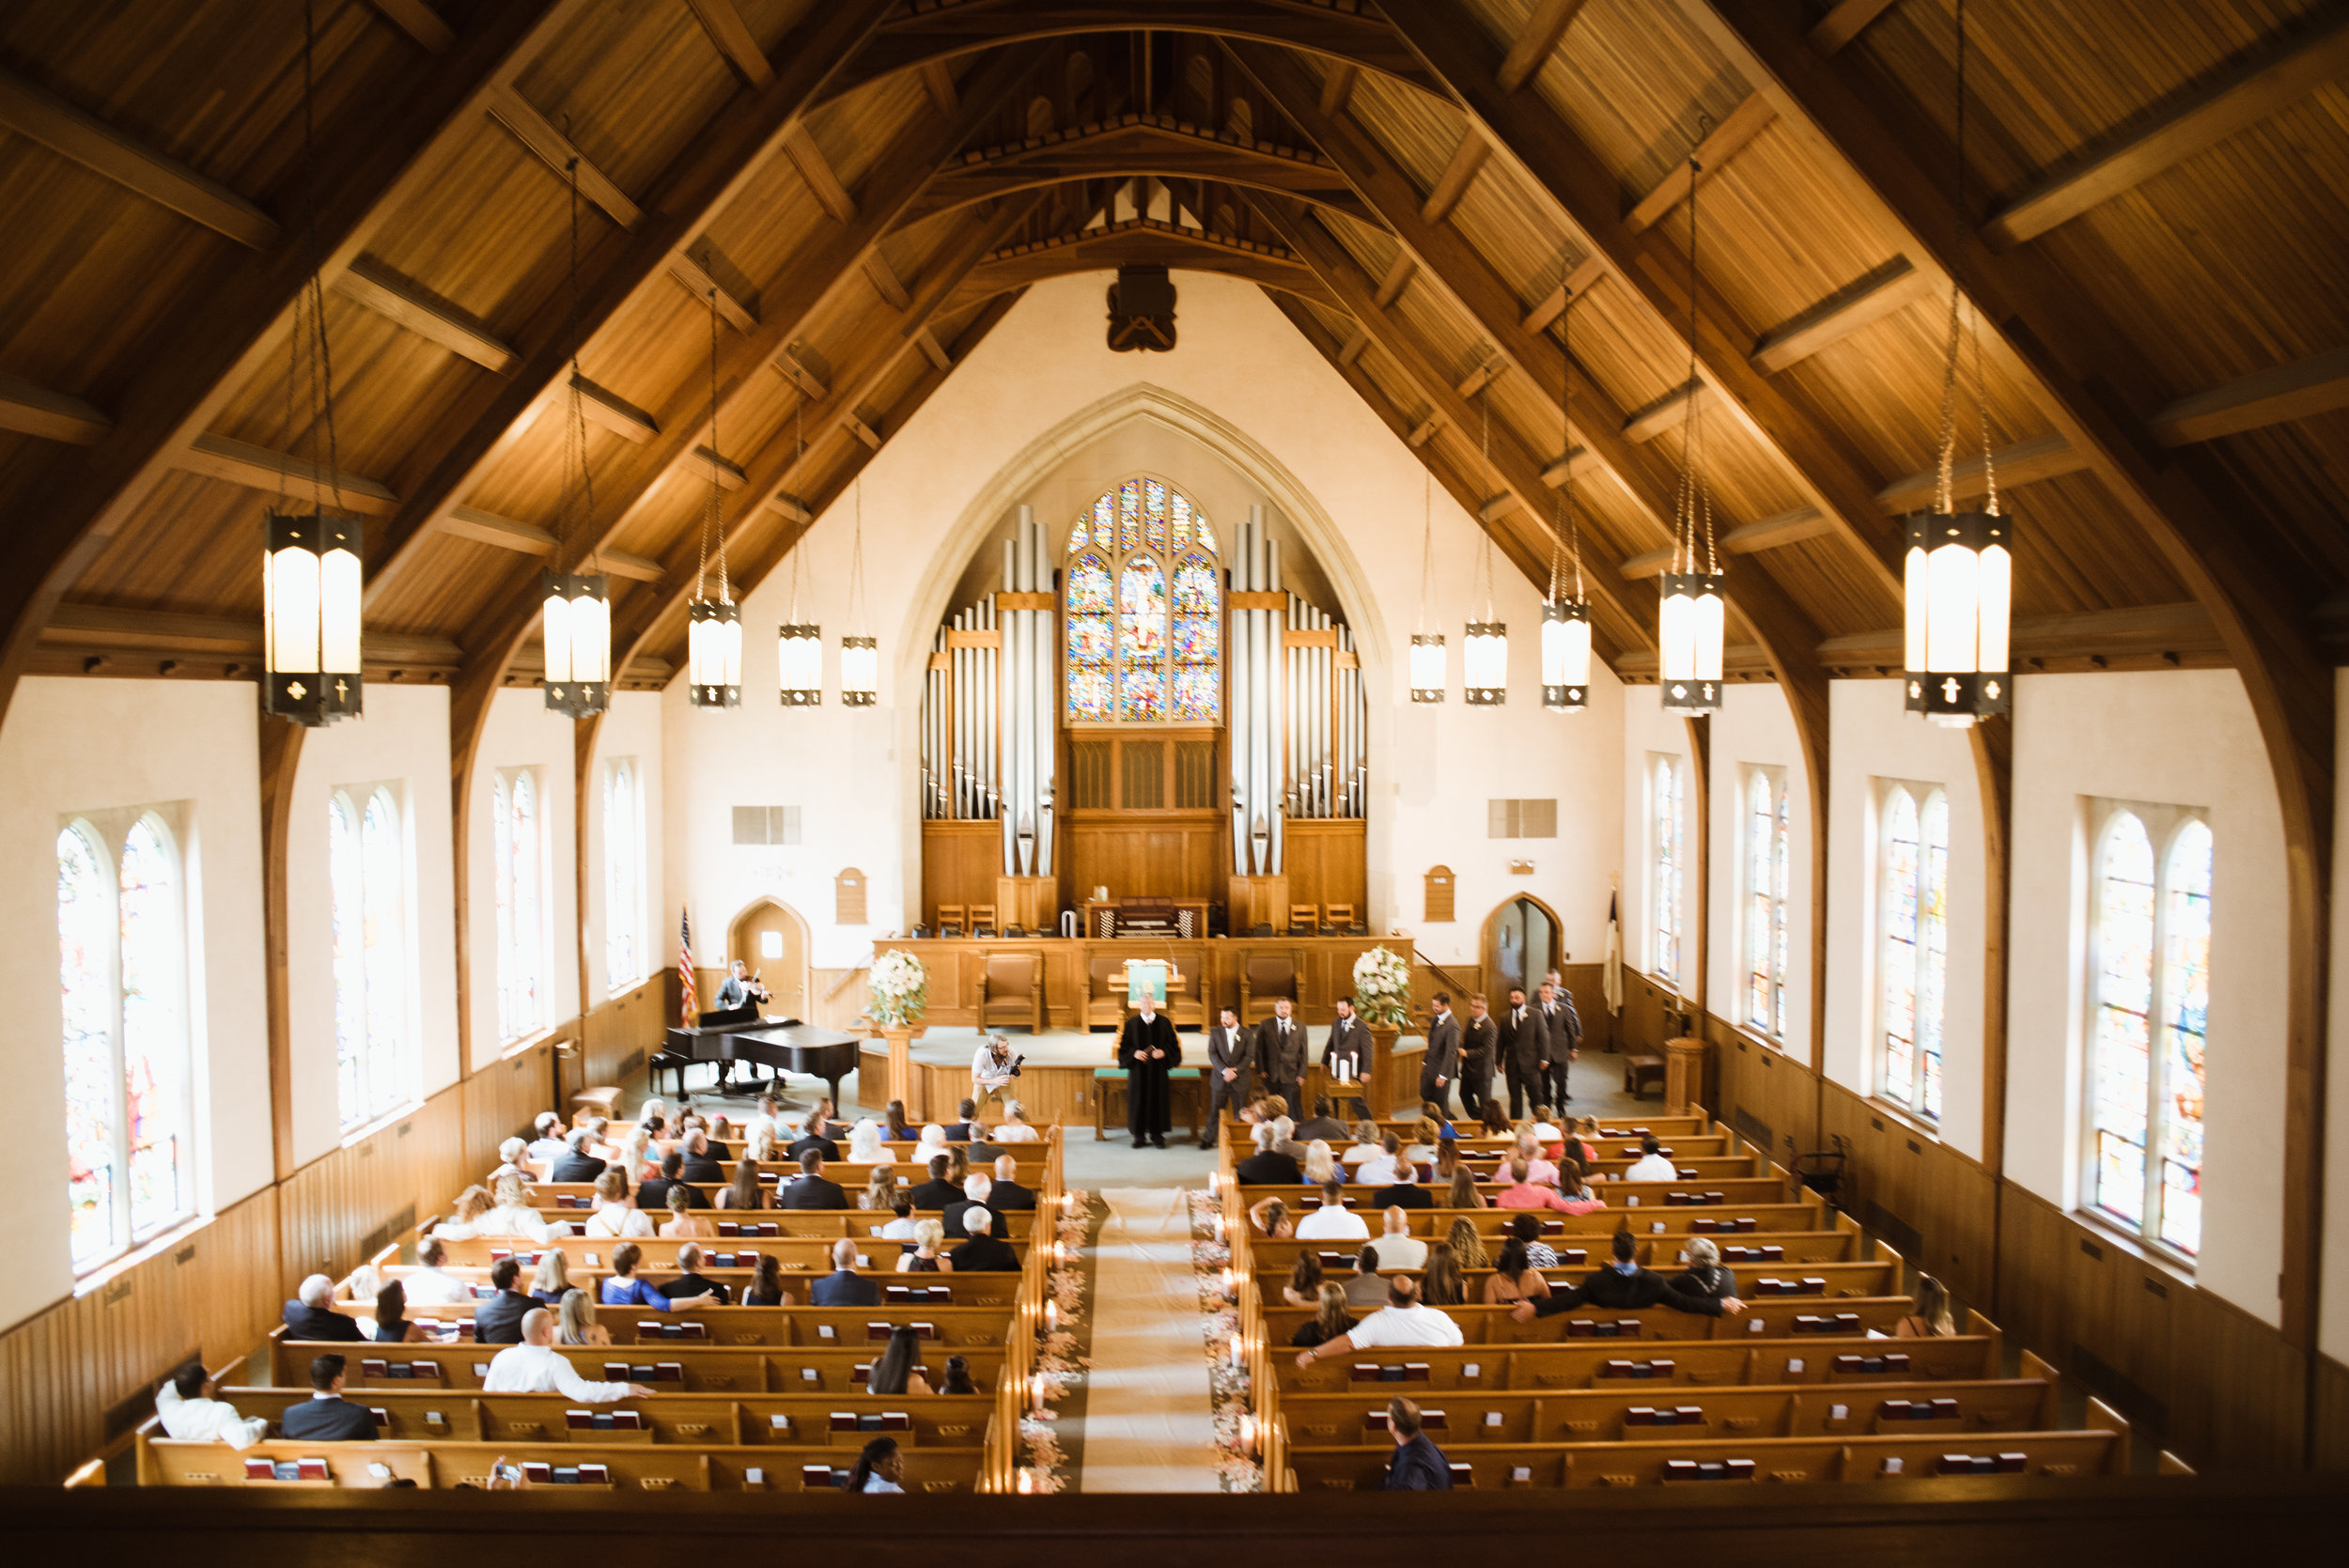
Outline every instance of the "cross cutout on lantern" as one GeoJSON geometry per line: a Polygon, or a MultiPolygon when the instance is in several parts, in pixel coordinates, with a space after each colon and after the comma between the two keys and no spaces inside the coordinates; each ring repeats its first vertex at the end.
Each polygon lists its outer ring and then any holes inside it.
{"type": "Polygon", "coordinates": [[[307,690],[301,682],[297,681],[288,686],[288,695],[298,701],[307,694],[307,690]]]}

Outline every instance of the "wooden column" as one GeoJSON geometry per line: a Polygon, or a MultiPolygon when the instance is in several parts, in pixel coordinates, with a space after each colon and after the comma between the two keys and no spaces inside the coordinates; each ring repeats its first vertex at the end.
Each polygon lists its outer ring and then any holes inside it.
{"type": "Polygon", "coordinates": [[[1705,1057],[1709,1048],[1706,1041],[1698,1037],[1683,1036],[1666,1041],[1666,1096],[1665,1116],[1688,1115],[1692,1105],[1701,1099],[1704,1079],[1705,1057]]]}
{"type": "Polygon", "coordinates": [[[917,1124],[927,1119],[916,1075],[913,1071],[909,1048],[916,1032],[910,1028],[886,1028],[879,1032],[888,1046],[888,1097],[903,1103],[907,1122],[917,1124]]]}
{"type": "Polygon", "coordinates": [[[288,846],[292,794],[306,729],[263,712],[258,739],[264,873],[264,921],[268,1077],[274,1176],[280,1184],[289,1179],[296,1170],[292,1121],[289,980],[287,948],[288,915],[288,846]]]}
{"type": "Polygon", "coordinates": [[[1709,928],[1710,716],[1689,717],[1686,722],[1691,757],[1691,776],[1688,798],[1690,815],[1688,841],[1691,846],[1691,877],[1686,919],[1688,970],[1681,979],[1685,1007],[1696,1017],[1695,1029],[1701,1033],[1708,1003],[1709,928]]]}
{"type": "Polygon", "coordinates": [[[1382,1120],[1390,1116],[1396,1099],[1393,1058],[1400,1032],[1398,1027],[1372,1025],[1368,1027],[1372,1042],[1367,1079],[1369,1090],[1367,1096],[1373,1120],[1382,1120]]]}

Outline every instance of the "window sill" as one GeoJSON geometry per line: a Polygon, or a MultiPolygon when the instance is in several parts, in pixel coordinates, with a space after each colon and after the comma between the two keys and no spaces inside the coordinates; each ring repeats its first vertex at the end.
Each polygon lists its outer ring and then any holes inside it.
{"type": "Polygon", "coordinates": [[[2123,1229],[2123,1223],[2095,1209],[2082,1207],[2070,1210],[2070,1217],[2084,1229],[2092,1231],[2100,1242],[2118,1249],[2143,1267],[2162,1273],[2182,1288],[2194,1288],[2197,1281],[2195,1263],[2186,1255],[2161,1243],[2150,1241],[2139,1234],[2123,1229]]]}
{"type": "Polygon", "coordinates": [[[414,1114],[424,1104],[423,1098],[417,1097],[401,1103],[391,1110],[354,1126],[342,1135],[338,1147],[347,1149],[366,1141],[414,1114]]]}
{"type": "Polygon", "coordinates": [[[1938,1143],[1946,1141],[1938,1125],[1911,1109],[1871,1095],[1864,1102],[1872,1114],[1897,1124],[1910,1134],[1938,1143]]]}
{"type": "Polygon", "coordinates": [[[1731,1024],[1730,1029],[1742,1048],[1748,1046],[1759,1047],[1773,1055],[1783,1058],[1790,1055],[1785,1042],[1755,1032],[1750,1026],[1731,1024]]]}
{"type": "Polygon", "coordinates": [[[508,1042],[500,1048],[499,1061],[509,1060],[537,1047],[560,1039],[561,1033],[558,1028],[549,1027],[508,1042]]]}
{"type": "Polygon", "coordinates": [[[197,1232],[211,1223],[213,1215],[200,1214],[185,1219],[155,1236],[135,1246],[126,1252],[94,1266],[91,1271],[75,1281],[72,1295],[77,1299],[102,1288],[123,1274],[179,1247],[197,1232]]]}

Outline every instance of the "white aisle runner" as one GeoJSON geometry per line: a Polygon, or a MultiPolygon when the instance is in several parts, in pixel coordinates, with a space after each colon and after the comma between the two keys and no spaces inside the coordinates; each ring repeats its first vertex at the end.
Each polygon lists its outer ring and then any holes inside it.
{"type": "Polygon", "coordinates": [[[1080,1487],[1085,1493],[1220,1491],[1209,1383],[1188,1214],[1180,1188],[1104,1189],[1107,1211],[1096,1257],[1095,1305],[1080,1487]]]}

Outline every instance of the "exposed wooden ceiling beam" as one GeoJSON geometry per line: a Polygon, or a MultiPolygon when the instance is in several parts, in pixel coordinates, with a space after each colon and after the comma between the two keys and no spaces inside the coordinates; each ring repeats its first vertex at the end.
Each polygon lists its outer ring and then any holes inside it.
{"type": "Polygon", "coordinates": [[[783,150],[830,216],[842,224],[854,221],[857,206],[803,125],[795,125],[784,137],[783,150]]]}
{"type": "Polygon", "coordinates": [[[746,483],[745,472],[740,464],[717,453],[706,445],[695,445],[686,456],[681,467],[703,479],[714,478],[722,489],[729,492],[740,490],[746,483]]]}
{"type": "Polygon", "coordinates": [[[911,334],[914,345],[935,368],[942,370],[951,368],[952,361],[949,351],[930,328],[924,326],[911,334]]]}
{"type": "Polygon", "coordinates": [[[467,506],[458,506],[440,521],[440,531],[446,535],[529,554],[551,555],[556,551],[559,541],[546,529],[467,506]]]}
{"type": "Polygon", "coordinates": [[[2171,403],[2153,416],[2152,430],[2165,445],[2180,446],[2349,407],[2349,348],[2271,368],[2171,403]]]}
{"type": "Polygon", "coordinates": [[[1895,4],[1897,0],[1836,0],[1826,14],[1811,28],[1809,42],[1821,55],[1833,55],[1895,4]]]}
{"type": "Polygon", "coordinates": [[[1628,413],[1622,426],[1624,435],[1633,442],[1645,442],[1684,424],[1692,396],[1703,403],[1714,400],[1711,390],[1700,381],[1675,387],[1641,408],[1628,413]]]}
{"type": "Polygon", "coordinates": [[[581,374],[571,380],[581,395],[581,412],[586,420],[638,445],[646,444],[660,434],[660,427],[652,415],[581,374]]]}
{"type": "Polygon", "coordinates": [[[1531,14],[1513,41],[1495,76],[1502,92],[1516,92],[1535,75],[1552,54],[1582,8],[1586,0],[1537,0],[1531,14]]]}
{"type": "Polygon", "coordinates": [[[877,247],[863,258],[863,271],[881,299],[894,309],[903,312],[910,305],[910,297],[881,250],[877,247]]]}
{"type": "MultiPolygon", "coordinates": [[[[1814,508],[1805,507],[1731,529],[1719,539],[1719,550],[1732,554],[1753,554],[1762,551],[1834,534],[1834,525],[1814,508]]],[[[1670,547],[1638,554],[1623,562],[1622,570],[1626,577],[1639,578],[1657,576],[1668,569],[1673,553],[1670,547]]]]}
{"type": "Polygon", "coordinates": [[[350,268],[334,280],[335,291],[405,328],[488,369],[502,374],[510,373],[520,360],[515,349],[491,334],[475,318],[396,272],[371,256],[355,257],[350,268]]]}
{"type": "Polygon", "coordinates": [[[1935,293],[1934,279],[1904,256],[1896,256],[1763,334],[1749,360],[1758,373],[1774,374],[1808,358],[1865,327],[1935,293]]]}
{"type": "Polygon", "coordinates": [[[277,238],[278,225],[251,201],[181,163],[161,154],[54,94],[12,73],[0,71],[0,126],[28,138],[113,181],[256,251],[269,248],[277,238]]]}
{"type": "Polygon", "coordinates": [[[1358,326],[1337,349],[1335,358],[1340,366],[1352,366],[1369,346],[1371,340],[1368,333],[1358,326]]]}
{"type": "Polygon", "coordinates": [[[289,506],[307,511],[313,505],[313,478],[318,478],[325,492],[316,499],[332,510],[340,509],[370,516],[388,516],[398,508],[398,496],[379,481],[340,471],[331,471],[321,477],[312,461],[299,455],[263,448],[216,434],[204,433],[174,458],[173,467],[257,489],[274,491],[284,488],[289,506]]]}
{"type": "Polygon", "coordinates": [[[1626,231],[1636,235],[1649,228],[1688,197],[1691,189],[1719,176],[1734,156],[1777,118],[1775,107],[1760,93],[1750,95],[1698,142],[1691,154],[1675,162],[1651,190],[1629,210],[1623,222],[1626,231]],[[1699,165],[1692,174],[1690,158],[1699,165]]]}
{"type": "Polygon", "coordinates": [[[733,0],[685,0],[704,30],[731,67],[754,89],[763,89],[773,82],[775,73],[733,0]]]}
{"type": "Polygon", "coordinates": [[[1457,205],[1492,152],[1490,146],[1478,132],[1471,128],[1459,141],[1435,186],[1421,208],[1423,220],[1431,224],[1442,222],[1457,205]]]}
{"type": "Polygon", "coordinates": [[[819,403],[829,397],[832,370],[822,355],[809,345],[796,341],[784,346],[771,360],[772,366],[796,387],[806,400],[819,403]]]}
{"type": "Polygon", "coordinates": [[[1178,227],[1159,221],[1136,219],[1002,251],[974,268],[960,289],[965,302],[1047,278],[1132,264],[1197,265],[1229,275],[1289,290],[1324,303],[1334,303],[1312,272],[1283,249],[1178,227]]]}
{"type": "Polygon", "coordinates": [[[672,277],[697,300],[708,301],[714,292],[720,315],[738,332],[749,333],[758,322],[759,292],[706,235],[671,256],[669,267],[672,277]]]}
{"type": "Polygon", "coordinates": [[[82,399],[55,393],[11,376],[0,375],[0,428],[77,445],[95,445],[112,429],[112,423],[104,414],[82,399]]]}
{"type": "Polygon", "coordinates": [[[375,8],[396,26],[429,53],[444,54],[452,46],[456,37],[447,24],[425,0],[370,0],[375,8]]]}
{"type": "Polygon", "coordinates": [[[2189,97],[2149,126],[2137,130],[2122,142],[2059,169],[1996,211],[1983,225],[1983,236],[1993,248],[2003,249],[2033,239],[2281,110],[2349,70],[2349,10],[2338,12],[2277,53],[2271,48],[2189,97]]]}
{"type": "Polygon", "coordinates": [[[940,174],[910,215],[916,218],[984,199],[1072,180],[1114,179],[1146,176],[1166,179],[1199,179],[1282,191],[1361,215],[1361,207],[1341,177],[1310,147],[1250,141],[1189,124],[1169,114],[1151,116],[1130,114],[1072,127],[1030,146],[1025,140],[972,150],[940,174]]]}
{"type": "Polygon", "coordinates": [[[591,567],[599,569],[611,576],[644,582],[660,582],[665,570],[661,563],[631,553],[610,550],[599,550],[586,557],[591,567]]]}
{"type": "Polygon", "coordinates": [[[840,416],[838,424],[853,437],[874,451],[878,451],[884,442],[880,433],[855,411],[848,411],[840,416]]]}
{"type": "MultiPolygon", "coordinates": [[[[2196,662],[2208,663],[2210,655],[2224,656],[2226,647],[2205,609],[2196,601],[2018,618],[2011,631],[2011,661],[2018,667],[2043,662],[2125,658],[2204,656],[2196,662]]],[[[1904,660],[1904,632],[1897,627],[1823,639],[1817,650],[1823,662],[1840,669],[1887,668],[1897,675],[1904,660]]]]}
{"type": "Polygon", "coordinates": [[[1570,302],[1579,298],[1608,273],[1606,258],[1593,253],[1573,267],[1560,286],[1524,315],[1520,323],[1522,330],[1529,334],[1543,333],[1563,316],[1570,302]]]}
{"type": "Polygon", "coordinates": [[[1611,472],[1605,458],[1588,447],[1577,445],[1545,466],[1542,475],[1543,482],[1552,489],[1562,489],[1569,473],[1579,480],[1588,475],[1610,475],[1611,472]]]}
{"type": "Polygon", "coordinates": [[[933,59],[925,62],[917,69],[924,89],[935,107],[942,114],[953,116],[958,104],[957,91],[951,72],[943,59],[933,59]]]}
{"type": "Polygon", "coordinates": [[[572,178],[571,165],[575,160],[579,194],[607,213],[621,228],[634,230],[643,220],[643,210],[607,175],[598,167],[538,110],[509,84],[491,97],[488,112],[566,183],[572,178]]]}
{"type": "MultiPolygon", "coordinates": [[[[262,651],[262,627],[257,613],[251,620],[89,603],[60,602],[46,623],[40,636],[45,644],[162,655],[173,654],[249,661],[256,678],[262,651]]],[[[389,665],[423,671],[453,671],[462,660],[461,649],[447,639],[362,629],[362,658],[371,676],[389,665]]]]}
{"type": "Polygon", "coordinates": [[[1359,69],[1349,62],[1340,61],[1331,64],[1324,77],[1318,99],[1322,113],[1334,115],[1343,112],[1348,105],[1359,78],[1359,69]]]}
{"type": "Polygon", "coordinates": [[[1407,249],[1398,248],[1385,273],[1379,280],[1374,295],[1375,302],[1381,310],[1392,305],[1408,286],[1417,270],[1417,262],[1407,249]]]}
{"type": "MultiPolygon", "coordinates": [[[[2079,472],[2092,466],[2090,456],[2058,433],[2031,438],[1997,449],[1993,456],[1997,479],[2001,489],[2079,472]]],[[[1884,487],[1878,493],[1879,503],[1888,513],[1898,515],[1923,509],[1934,504],[1937,489],[1937,468],[1909,474],[1884,487]]],[[[1978,453],[1953,464],[1952,488],[1960,499],[1985,494],[1987,488],[1983,459],[1978,453]]]]}

